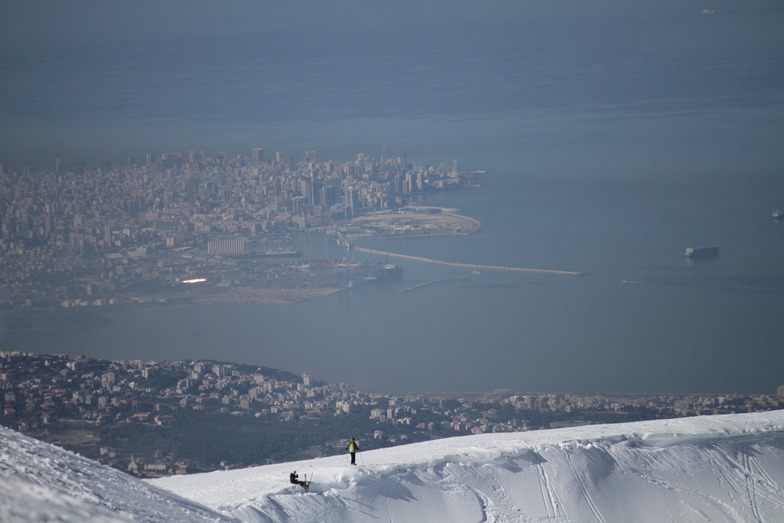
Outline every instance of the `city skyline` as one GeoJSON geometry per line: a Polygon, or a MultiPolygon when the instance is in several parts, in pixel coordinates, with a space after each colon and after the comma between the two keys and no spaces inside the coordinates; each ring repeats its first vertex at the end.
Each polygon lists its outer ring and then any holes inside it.
{"type": "MultiPolygon", "coordinates": [[[[457,162],[438,165],[409,163],[405,153],[389,159],[387,145],[381,145],[381,161],[360,152],[352,162],[316,161],[316,151],[308,150],[300,161],[277,154],[267,161],[256,147],[249,156],[207,155],[203,152],[148,154],[143,165],[74,167],[57,160],[54,171],[0,171],[0,195],[4,214],[0,231],[0,253],[5,261],[2,284],[10,291],[4,305],[27,308],[88,306],[99,307],[118,304],[161,303],[185,296],[174,288],[183,282],[216,284],[220,287],[269,287],[276,278],[275,288],[293,289],[311,286],[333,291],[350,283],[350,275],[306,279],[310,272],[296,269],[305,263],[290,261],[302,255],[285,235],[306,230],[346,237],[359,234],[374,236],[420,234],[429,225],[407,225],[396,232],[381,230],[380,224],[339,225],[353,218],[376,211],[399,212],[425,192],[473,185],[474,175],[459,172],[457,162]],[[222,258],[243,255],[255,257],[242,265],[222,258]],[[272,264],[279,259],[288,260],[285,264],[272,264]]],[[[390,214],[383,219],[406,222],[405,214],[390,214]]]]}

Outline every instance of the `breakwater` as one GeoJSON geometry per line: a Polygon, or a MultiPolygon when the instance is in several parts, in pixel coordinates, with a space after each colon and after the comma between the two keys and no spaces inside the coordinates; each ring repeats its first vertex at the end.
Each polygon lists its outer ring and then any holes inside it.
{"type": "Polygon", "coordinates": [[[443,279],[427,281],[404,289],[399,289],[399,292],[408,292],[422,288],[433,284],[442,283],[467,279],[469,277],[466,275],[458,277],[443,279]]]}
{"type": "Polygon", "coordinates": [[[529,272],[542,273],[577,276],[585,274],[580,272],[544,269],[516,267],[512,267],[488,265],[462,263],[439,260],[384,251],[372,249],[351,245],[354,250],[371,254],[377,254],[437,264],[475,269],[508,271],[519,272],[529,272]]]}

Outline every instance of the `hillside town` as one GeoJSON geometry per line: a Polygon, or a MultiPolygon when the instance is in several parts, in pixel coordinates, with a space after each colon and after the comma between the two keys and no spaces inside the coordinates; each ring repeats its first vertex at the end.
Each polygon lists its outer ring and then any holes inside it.
{"type": "Polygon", "coordinates": [[[295,434],[306,426],[312,438],[299,444],[304,448],[286,448],[287,457],[301,450],[311,456],[339,453],[348,434],[356,437],[368,449],[457,435],[533,430],[606,422],[772,410],[784,407],[784,385],[774,394],[611,394],[569,393],[530,394],[508,391],[456,395],[416,393],[399,396],[360,391],[350,385],[322,383],[306,372],[300,375],[268,368],[213,361],[183,361],[161,362],[95,360],[83,356],[43,355],[2,351],[0,355],[0,388],[3,400],[0,423],[29,435],[70,448],[128,472],[147,477],[242,466],[283,460],[281,454],[258,452],[243,460],[229,459],[231,442],[222,441],[217,430],[229,420],[243,420],[252,442],[264,437],[265,432],[291,426],[295,434]],[[144,448],[144,442],[125,442],[116,436],[140,429],[165,433],[167,438],[188,440],[190,427],[184,423],[192,413],[199,413],[198,427],[212,433],[210,444],[214,446],[216,459],[210,463],[176,448],[144,448]]]}
{"type": "MultiPolygon", "coordinates": [[[[52,171],[39,172],[0,165],[0,287],[4,290],[0,305],[22,309],[45,308],[105,307],[215,298],[229,300],[237,289],[254,289],[241,300],[295,301],[343,288],[350,282],[370,276],[376,268],[350,266],[343,260],[318,260],[321,270],[303,271],[302,253],[292,245],[292,233],[314,230],[331,234],[379,234],[369,226],[349,226],[351,219],[374,212],[396,213],[427,192],[476,185],[475,174],[460,172],[457,162],[428,165],[411,162],[404,153],[392,158],[383,144],[379,160],[361,153],[351,162],[320,161],[312,149],[297,161],[277,152],[268,158],[263,148],[254,148],[249,156],[208,155],[204,152],[148,154],[143,162],[132,160],[121,166],[105,162],[96,166],[74,165],[58,158],[52,171]]],[[[397,223],[393,217],[386,232],[399,235],[427,233],[420,224],[397,223]]],[[[438,210],[426,209],[420,214],[432,214],[438,210]]]]}

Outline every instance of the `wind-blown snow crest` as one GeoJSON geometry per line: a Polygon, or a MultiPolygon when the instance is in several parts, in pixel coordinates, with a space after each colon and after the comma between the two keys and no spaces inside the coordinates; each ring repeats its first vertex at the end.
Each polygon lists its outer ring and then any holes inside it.
{"type": "Polygon", "coordinates": [[[445,439],[360,453],[357,467],[350,466],[345,455],[237,470],[157,479],[150,482],[188,499],[196,500],[226,515],[248,522],[409,522],[413,521],[488,522],[773,522],[784,521],[784,411],[761,413],[687,418],[516,433],[487,434],[445,439]],[[313,480],[309,493],[287,481],[292,469],[313,480]]]}
{"type": "Polygon", "coordinates": [[[117,470],[49,444],[41,442],[0,426],[0,521],[5,523],[50,521],[82,523],[87,522],[172,522],[229,521],[226,517],[117,470]]]}

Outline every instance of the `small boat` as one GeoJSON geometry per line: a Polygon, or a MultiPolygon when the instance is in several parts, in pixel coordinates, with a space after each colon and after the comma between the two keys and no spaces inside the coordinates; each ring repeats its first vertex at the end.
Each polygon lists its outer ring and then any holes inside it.
{"type": "Polygon", "coordinates": [[[771,218],[777,220],[779,220],[784,219],[784,211],[780,210],[776,210],[771,213],[771,218]]]}
{"type": "Polygon", "coordinates": [[[684,253],[686,257],[691,258],[703,258],[714,257],[718,256],[719,252],[719,245],[714,245],[715,246],[691,247],[686,249],[684,253]]]}

